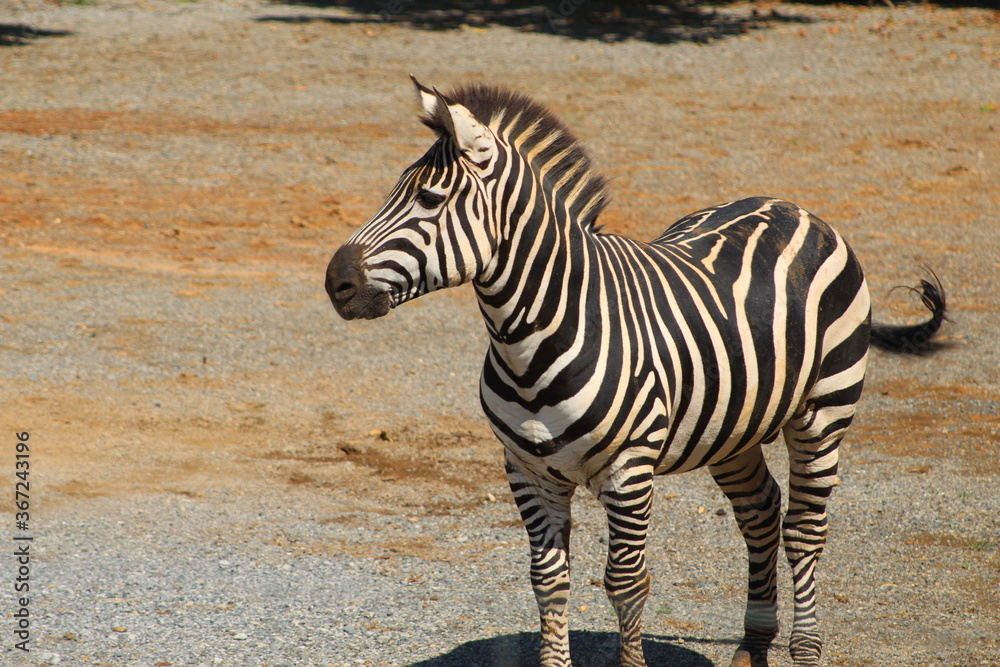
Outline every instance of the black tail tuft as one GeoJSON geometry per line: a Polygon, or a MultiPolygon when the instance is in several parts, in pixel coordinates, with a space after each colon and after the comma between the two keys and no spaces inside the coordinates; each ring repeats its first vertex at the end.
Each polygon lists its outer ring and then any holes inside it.
{"type": "Polygon", "coordinates": [[[909,290],[919,295],[923,304],[932,314],[930,319],[920,324],[912,325],[891,325],[872,323],[870,340],[872,345],[891,352],[914,354],[930,349],[931,340],[939,329],[942,322],[947,319],[946,312],[946,294],[940,279],[930,268],[924,265],[925,270],[930,274],[931,280],[922,279],[920,288],[908,287],[909,290]]]}

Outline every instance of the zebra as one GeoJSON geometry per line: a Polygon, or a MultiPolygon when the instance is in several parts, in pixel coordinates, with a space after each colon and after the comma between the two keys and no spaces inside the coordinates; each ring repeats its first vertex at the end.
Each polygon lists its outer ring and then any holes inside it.
{"type": "Polygon", "coordinates": [[[642,667],[641,618],[650,585],[645,549],[655,476],[706,468],[730,502],[748,550],[749,572],[743,635],[731,663],[735,667],[766,665],[768,649],[778,632],[776,570],[781,541],[792,570],[795,606],[789,648],[796,667],[818,664],[821,650],[814,571],[827,537],[826,503],[837,482],[838,446],[853,418],[862,390],[870,342],[905,352],[923,348],[945,318],[945,293],[938,278],[922,281],[919,294],[933,315],[917,325],[871,325],[869,293],[861,266],[843,237],[821,220],[791,203],[764,197],[742,199],[687,215],[649,244],[601,231],[596,219],[609,201],[607,181],[595,171],[586,150],[554,114],[522,93],[483,83],[465,84],[445,94],[411,77],[424,112],[420,120],[438,136],[429,151],[404,171],[382,207],[337,250],[326,269],[325,287],[337,313],[345,319],[373,319],[427,292],[472,282],[490,341],[479,382],[481,406],[504,450],[506,475],[529,539],[531,581],[541,621],[541,667],[570,667],[568,613],[571,500],[577,487],[587,488],[607,510],[608,546],[604,585],[619,622],[621,666],[642,667]],[[781,435],[789,452],[788,508],[781,518],[781,492],[761,452],[781,435]]]}

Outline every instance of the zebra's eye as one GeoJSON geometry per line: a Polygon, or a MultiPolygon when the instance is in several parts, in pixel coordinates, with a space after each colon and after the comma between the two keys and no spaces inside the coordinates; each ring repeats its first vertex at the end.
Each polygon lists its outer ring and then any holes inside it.
{"type": "Polygon", "coordinates": [[[444,194],[435,193],[425,189],[421,189],[416,196],[416,200],[419,205],[426,209],[432,209],[440,205],[446,198],[444,194]]]}

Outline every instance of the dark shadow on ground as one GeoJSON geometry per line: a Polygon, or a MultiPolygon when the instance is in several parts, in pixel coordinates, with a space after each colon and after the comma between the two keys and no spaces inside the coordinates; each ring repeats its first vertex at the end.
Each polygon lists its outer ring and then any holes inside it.
{"type": "MultiPolygon", "coordinates": [[[[479,667],[534,667],[538,665],[539,634],[527,632],[468,642],[443,655],[411,664],[408,667],[468,667],[472,665],[479,667]]],[[[703,656],[679,643],[709,643],[704,639],[655,636],[645,635],[643,644],[646,660],[648,665],[670,665],[674,667],[712,667],[713,663],[703,656]]],[[[617,633],[579,631],[570,633],[574,667],[617,667],[619,653],[617,633]]],[[[734,640],[730,642],[735,646],[738,642],[734,640]]]]}
{"type": "MultiPolygon", "coordinates": [[[[835,5],[839,4],[864,7],[887,8],[893,8],[898,6],[917,5],[927,5],[951,8],[972,8],[997,9],[997,0],[795,0],[795,3],[813,5],[835,5]]],[[[746,0],[707,0],[701,4],[712,5],[722,5],[739,3],[746,0]]]]}
{"type": "Polygon", "coordinates": [[[44,37],[57,37],[66,36],[72,34],[70,31],[60,30],[48,30],[35,28],[25,24],[0,23],[0,47],[19,46],[23,46],[29,44],[33,40],[44,37]]]}
{"type": "Polygon", "coordinates": [[[337,8],[348,11],[347,15],[310,14],[261,16],[258,21],[301,22],[324,21],[334,23],[399,23],[427,30],[453,30],[467,27],[503,26],[526,32],[550,33],[581,40],[588,39],[617,42],[633,39],[662,44],[681,42],[706,43],[782,23],[809,23],[817,20],[809,16],[778,12],[772,9],[753,10],[747,16],[716,8],[708,8],[687,0],[656,4],[611,2],[607,0],[553,0],[546,2],[523,0],[495,0],[491,2],[474,2],[470,0],[435,0],[428,2],[413,0],[274,0],[272,4],[328,9],[337,8]]]}

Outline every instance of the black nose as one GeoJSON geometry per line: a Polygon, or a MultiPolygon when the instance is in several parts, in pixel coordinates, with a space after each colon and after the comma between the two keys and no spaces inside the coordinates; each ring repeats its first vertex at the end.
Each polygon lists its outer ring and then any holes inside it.
{"type": "Polygon", "coordinates": [[[325,288],[336,310],[343,315],[345,306],[356,295],[361,284],[361,275],[360,262],[362,255],[362,247],[357,245],[344,245],[336,252],[329,262],[326,273],[325,288]]]}

